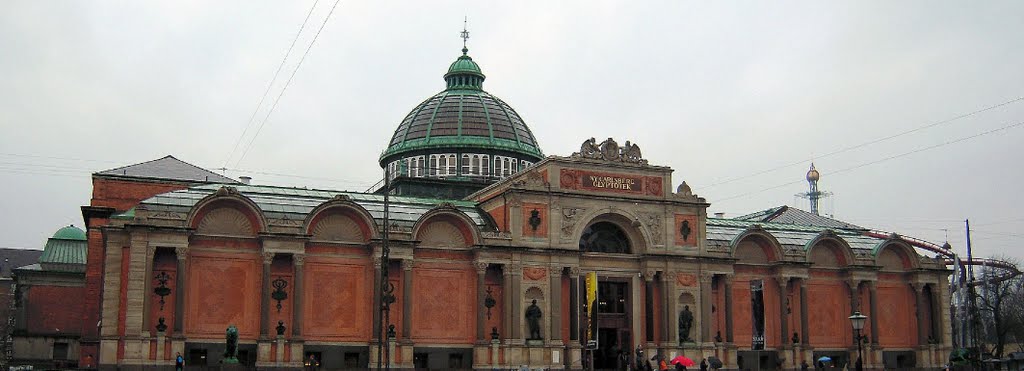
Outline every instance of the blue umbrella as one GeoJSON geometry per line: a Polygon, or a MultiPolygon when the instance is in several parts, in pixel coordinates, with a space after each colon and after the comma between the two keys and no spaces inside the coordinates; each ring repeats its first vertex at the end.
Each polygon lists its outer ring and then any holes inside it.
{"type": "Polygon", "coordinates": [[[818,359],[819,362],[830,362],[833,360],[829,357],[827,356],[823,356],[818,359]]]}

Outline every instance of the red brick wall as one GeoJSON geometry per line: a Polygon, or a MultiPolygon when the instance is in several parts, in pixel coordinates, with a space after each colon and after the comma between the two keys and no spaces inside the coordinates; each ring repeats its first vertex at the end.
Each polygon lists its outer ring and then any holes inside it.
{"type": "Polygon", "coordinates": [[[190,185],[183,183],[173,183],[169,182],[163,183],[97,178],[93,178],[93,194],[91,204],[93,206],[98,206],[111,207],[119,211],[123,211],[133,207],[143,200],[159,194],[187,188],[190,185]]]}
{"type": "Polygon", "coordinates": [[[81,298],[84,292],[84,287],[32,286],[27,294],[28,298],[25,309],[26,317],[26,330],[30,333],[46,333],[81,334],[81,298]]]}

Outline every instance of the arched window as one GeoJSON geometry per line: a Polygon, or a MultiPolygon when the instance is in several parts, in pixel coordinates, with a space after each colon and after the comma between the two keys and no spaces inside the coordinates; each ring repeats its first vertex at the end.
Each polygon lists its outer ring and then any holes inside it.
{"type": "Polygon", "coordinates": [[[597,222],[584,229],[579,242],[579,247],[580,251],[589,252],[616,253],[630,253],[631,251],[629,239],[623,230],[613,223],[607,222],[597,222]]]}
{"type": "Polygon", "coordinates": [[[480,155],[475,155],[472,156],[471,174],[475,175],[479,175],[480,173],[480,155]]]}
{"type": "Polygon", "coordinates": [[[487,155],[481,155],[482,159],[481,164],[482,165],[481,174],[486,177],[486,176],[490,176],[489,161],[489,156],[487,155]]]}
{"type": "Polygon", "coordinates": [[[462,154],[461,175],[464,176],[468,176],[470,173],[470,157],[468,154],[464,154],[463,156],[462,154]]]}
{"type": "Polygon", "coordinates": [[[455,154],[449,154],[448,157],[448,168],[447,175],[448,175],[452,176],[457,175],[457,158],[455,154]]]}
{"type": "Polygon", "coordinates": [[[429,171],[428,173],[432,176],[439,175],[437,174],[438,162],[438,155],[430,155],[429,166],[429,171]]]}

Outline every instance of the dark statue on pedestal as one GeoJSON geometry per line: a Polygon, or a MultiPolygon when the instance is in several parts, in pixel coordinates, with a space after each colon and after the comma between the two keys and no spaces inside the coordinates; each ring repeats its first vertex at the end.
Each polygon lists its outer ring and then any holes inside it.
{"type": "Polygon", "coordinates": [[[689,336],[693,323],[694,318],[693,314],[690,310],[688,305],[686,305],[679,315],[678,320],[678,328],[679,332],[678,337],[679,337],[678,341],[681,343],[688,341],[692,341],[689,336]]]}
{"type": "Polygon", "coordinates": [[[222,362],[226,364],[234,364],[239,362],[237,358],[238,342],[238,328],[234,325],[230,325],[226,331],[226,349],[224,354],[224,358],[222,362]]]}
{"type": "Polygon", "coordinates": [[[525,315],[528,325],[530,333],[528,339],[531,340],[540,340],[542,339],[540,331],[540,320],[542,316],[542,312],[539,306],[537,306],[537,301],[535,298],[527,309],[525,315]]]}
{"type": "Polygon", "coordinates": [[[285,332],[286,328],[283,322],[284,321],[278,321],[278,324],[275,329],[276,329],[276,334],[279,336],[283,336],[285,332]]]}

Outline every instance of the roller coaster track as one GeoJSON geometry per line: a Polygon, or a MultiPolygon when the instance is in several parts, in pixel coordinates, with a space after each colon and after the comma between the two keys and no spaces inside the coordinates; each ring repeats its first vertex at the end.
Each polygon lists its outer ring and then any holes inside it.
{"type": "MultiPolygon", "coordinates": [[[[966,259],[962,259],[954,252],[948,244],[942,246],[922,240],[879,230],[872,230],[863,233],[867,236],[883,239],[888,239],[895,235],[899,239],[917,248],[941,255],[943,257],[945,265],[951,267],[955,266],[957,262],[964,266],[968,265],[989,267],[1002,271],[992,276],[984,277],[971,281],[971,285],[976,286],[985,284],[1001,282],[1019,276],[1022,272],[1014,265],[1005,261],[995,259],[974,257],[970,261],[966,259]]],[[[961,282],[967,282],[965,270],[961,270],[961,282]]]]}

